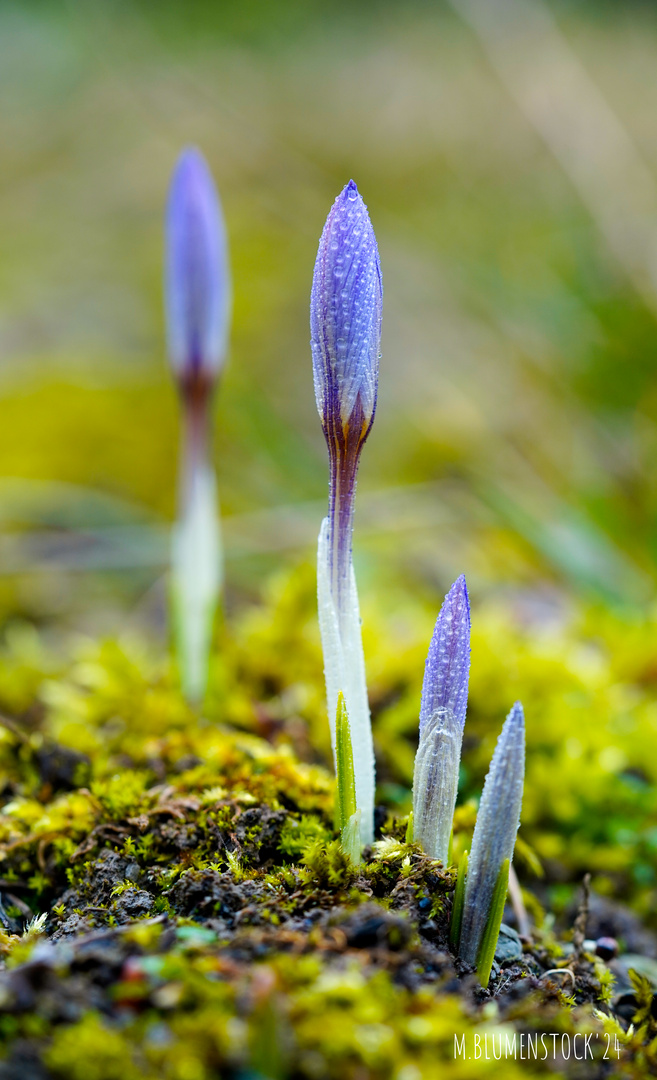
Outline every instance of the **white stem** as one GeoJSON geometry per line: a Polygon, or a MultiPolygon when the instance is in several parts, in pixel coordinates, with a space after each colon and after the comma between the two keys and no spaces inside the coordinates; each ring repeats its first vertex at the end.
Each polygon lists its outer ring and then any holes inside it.
{"type": "Polygon", "coordinates": [[[197,463],[188,479],[189,485],[181,518],[174,528],[172,546],[172,576],[174,623],[184,693],[190,701],[199,702],[203,697],[206,687],[214,618],[222,583],[222,548],[215,479],[212,467],[206,463],[197,463]]]}
{"type": "Polygon", "coordinates": [[[320,632],[323,650],[328,712],[334,758],[336,751],[336,717],[338,693],[343,691],[350,726],[353,754],[357,809],[361,811],[360,835],[363,846],[373,842],[375,766],[369,706],[367,692],[358,600],[353,566],[350,567],[349,592],[342,611],[338,612],[332,595],[330,574],[329,523],[326,517],[321,526],[318,543],[318,608],[320,632]]]}
{"type": "Polygon", "coordinates": [[[423,726],[415,762],[413,786],[413,817],[414,839],[420,843],[427,854],[447,866],[454,811],[457,796],[462,738],[462,728],[452,709],[438,708],[423,726]]]}

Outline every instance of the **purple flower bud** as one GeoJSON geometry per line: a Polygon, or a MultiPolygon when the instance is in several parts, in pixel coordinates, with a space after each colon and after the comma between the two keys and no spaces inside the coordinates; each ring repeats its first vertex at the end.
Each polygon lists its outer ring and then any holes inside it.
{"type": "Polygon", "coordinates": [[[447,594],[437,619],[426,663],[420,717],[420,739],[414,767],[413,794],[413,835],[428,855],[447,864],[454,809],[457,795],[462,738],[467,701],[470,658],[470,611],[465,577],[461,575],[447,594]]]}
{"type": "MultiPolygon", "coordinates": [[[[352,180],[334,201],[321,237],[313,277],[310,311],[311,344],[316,401],[329,453],[329,510],[320,532],[318,548],[318,603],[330,719],[335,716],[339,691],[343,691],[351,728],[357,808],[361,813],[361,842],[368,845],[373,839],[374,781],[374,759],[356,585],[351,556],[351,542],[356,478],[361,450],[372,425],[376,404],[382,304],[382,287],[377,245],[367,210],[352,180]]],[[[331,727],[335,752],[335,725],[331,727]]]]}
{"type": "Polygon", "coordinates": [[[376,405],[382,305],[382,286],[377,244],[366,207],[354,182],[350,181],[335,201],[324,226],[314,270],[310,309],[311,344],[316,401],[329,452],[330,467],[329,518],[329,550],[331,589],[339,610],[347,601],[355,486],[360,453],[372,425],[376,405]]]}
{"type": "Polygon", "coordinates": [[[462,574],[454,583],[446,596],[436,622],[425,666],[420,715],[420,732],[437,711],[442,710],[452,715],[463,731],[467,706],[470,660],[470,606],[465,578],[462,574]]]}
{"type": "Polygon", "coordinates": [[[191,391],[212,385],[224,362],[229,325],[230,289],[225,230],[221,208],[212,176],[200,151],[193,147],[182,151],[171,179],[166,218],[166,306],[169,354],[173,368],[183,390],[191,391]]]}
{"type": "Polygon", "coordinates": [[[221,538],[210,449],[211,394],[225,357],[229,321],[230,293],[225,229],[221,209],[212,177],[201,152],[191,147],[181,154],[171,179],[166,218],[166,304],[169,355],[182,397],[182,448],[179,484],[179,517],[175,528],[172,561],[172,596],[175,632],[183,687],[189,700],[201,701],[207,681],[213,621],[219,599],[222,571],[221,538]]]}
{"type": "Polygon", "coordinates": [[[319,245],[312,284],[310,319],[314,382],[317,406],[327,438],[347,438],[351,432],[361,444],[368,434],[374,416],[377,392],[382,309],[382,284],[377,244],[366,207],[352,179],[336,199],[326,221],[319,245]]]}
{"type": "Polygon", "coordinates": [[[489,918],[493,897],[503,864],[512,861],[517,831],[519,826],[524,782],[525,750],[524,714],[520,703],[516,702],[508,715],[496,745],[484,786],[476,821],[468,865],[460,939],[459,954],[466,963],[477,964],[480,949],[489,918]]]}

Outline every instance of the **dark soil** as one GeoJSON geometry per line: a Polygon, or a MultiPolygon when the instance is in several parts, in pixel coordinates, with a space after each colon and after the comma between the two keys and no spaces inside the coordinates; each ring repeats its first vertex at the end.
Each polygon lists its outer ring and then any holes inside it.
{"type": "MultiPolygon", "coordinates": [[[[44,1037],[27,1036],[17,1022],[6,1060],[0,1063],[0,1080],[50,1080],[40,1053],[51,1031],[80,1020],[91,1008],[112,1024],[125,1025],[125,1018],[155,1009],[167,1015],[178,991],[159,976],[151,960],[179,952],[189,940],[213,961],[223,980],[232,981],[275,957],[320,956],[325,971],[345,972],[354,959],[369,980],[384,971],[394,985],[414,993],[428,987],[441,994],[458,994],[471,1014],[493,1000],[498,1020],[522,1021],[531,1030],[555,1009],[591,1004],[615,1017],[625,1031],[643,1002],[620,957],[594,958],[597,938],[619,938],[623,948],[649,959],[657,954],[657,941],[629,912],[598,897],[591,898],[585,940],[565,945],[561,954],[554,943],[519,938],[512,926],[504,924],[488,989],[451,954],[448,937],[454,878],[414,848],[406,847],[384,858],[368,849],[358,871],[347,862],[336,847],[317,845],[299,859],[281,851],[281,835],[293,819],[289,811],[260,806],[244,809],[227,800],[200,816],[193,801],[172,798],[163,812],[97,826],[78,847],[66,869],[44,855],[44,871],[64,887],[54,891],[45,930],[23,962],[0,973],[0,1013],[4,1018],[39,1017],[44,1037]],[[617,976],[616,993],[606,993],[599,974],[606,968],[617,976]],[[198,866],[200,852],[207,864],[198,866]],[[138,846],[148,836],[147,849],[138,846]]],[[[19,884],[0,882],[0,916],[6,929],[15,934],[24,928],[19,884]]],[[[608,1075],[603,1066],[586,1076],[608,1075]]],[[[580,932],[587,912],[579,912],[580,932]]]]}

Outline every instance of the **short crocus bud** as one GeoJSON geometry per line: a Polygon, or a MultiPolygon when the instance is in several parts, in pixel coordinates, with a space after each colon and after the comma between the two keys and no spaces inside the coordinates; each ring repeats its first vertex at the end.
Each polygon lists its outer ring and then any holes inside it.
{"type": "Polygon", "coordinates": [[[182,390],[192,391],[214,382],[225,358],[229,325],[230,289],[224,221],[214,182],[204,158],[196,148],[188,148],[180,155],[171,180],[166,217],[166,304],[169,356],[182,390]]]}
{"type": "Polygon", "coordinates": [[[361,838],[364,844],[373,839],[374,760],[360,626],[359,608],[351,555],[351,545],[356,477],[361,450],[373,422],[377,394],[382,304],[382,287],[377,245],[367,210],[354,182],[350,181],[335,201],[327,219],[319,244],[312,285],[310,319],[314,382],[317,405],[329,453],[329,512],[321,528],[318,549],[318,593],[320,628],[324,654],[328,709],[335,755],[335,720],[339,691],[344,693],[352,737],[357,805],[361,813],[361,838]]]}
{"type": "Polygon", "coordinates": [[[420,843],[427,854],[447,865],[454,810],[457,795],[462,738],[467,704],[470,658],[470,608],[465,578],[462,574],[449,590],[437,619],[426,662],[420,716],[420,738],[415,762],[413,788],[413,837],[420,843]]]}
{"type": "Polygon", "coordinates": [[[512,860],[520,816],[524,783],[525,743],[524,716],[521,704],[516,702],[508,715],[497,743],[485,782],[476,821],[468,865],[460,935],[459,955],[467,963],[480,966],[482,948],[490,923],[498,919],[490,945],[489,956],[483,962],[486,969],[482,982],[487,984],[501,917],[509,866],[512,860]]]}
{"type": "Polygon", "coordinates": [[[182,152],[172,176],[166,216],[166,303],[169,355],[182,400],[182,447],[179,486],[179,511],[173,539],[172,566],[174,627],[184,692],[191,701],[199,701],[205,691],[212,629],[222,580],[222,556],[215,476],[211,461],[210,412],[213,391],[225,357],[230,309],[230,293],[225,230],[218,196],[206,162],[198,150],[191,148],[182,152]]]}

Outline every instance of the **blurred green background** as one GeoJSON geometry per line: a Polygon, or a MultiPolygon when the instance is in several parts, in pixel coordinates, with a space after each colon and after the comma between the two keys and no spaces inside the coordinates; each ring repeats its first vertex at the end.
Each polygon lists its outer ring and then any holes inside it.
{"type": "Polygon", "coordinates": [[[384,274],[385,308],[379,411],[361,469],[355,552],[363,575],[382,586],[382,575],[441,594],[462,569],[475,597],[491,590],[568,588],[627,604],[645,604],[652,596],[657,540],[657,291],[651,276],[657,254],[657,83],[652,76],[657,50],[657,13],[652,5],[564,3],[541,8],[552,20],[536,27],[536,10],[518,0],[460,0],[451,3],[185,2],[4,0],[0,6],[0,513],[3,610],[114,629],[149,594],[162,575],[175,499],[177,408],[165,361],[161,289],[162,215],[169,174],[181,146],[196,142],[206,153],[220,188],[229,230],[236,300],[231,355],[218,403],[216,456],[227,536],[229,600],[257,593],[270,568],[311,555],[326,493],[326,457],[314,406],[308,343],[308,295],[317,240],[329,205],[351,175],[361,187],[377,231],[384,274]]]}
{"type": "Polygon", "coordinates": [[[221,192],[230,238],[235,300],[231,355],[216,406],[216,457],[226,538],[228,631],[218,652],[206,714],[290,743],[307,759],[329,759],[314,598],[313,550],[326,503],[327,459],[313,398],[307,303],[318,239],[331,202],[351,176],[358,182],[377,232],[384,276],[384,330],[378,415],[362,460],[356,515],[355,549],[382,798],[407,810],[424,655],[440,600],[455,576],[465,570],[473,602],[473,666],[461,800],[477,796],[503,715],[516,696],[527,706],[529,752],[523,827],[556,888],[593,868],[596,888],[629,898],[654,918],[657,901],[657,609],[654,602],[657,525],[657,11],[651,3],[468,0],[391,2],[99,0],[0,2],[0,626],[7,626],[0,667],[0,706],[13,715],[46,716],[56,738],[86,748],[91,731],[124,716],[137,743],[141,724],[163,730],[175,720],[149,706],[152,679],[126,631],[165,641],[168,532],[175,510],[178,412],[165,357],[162,300],[162,217],[170,171],[182,146],[196,142],[206,154],[221,192]],[[123,649],[85,644],[60,684],[21,619],[36,621],[48,646],[68,645],[71,631],[122,637],[123,649]]]}

